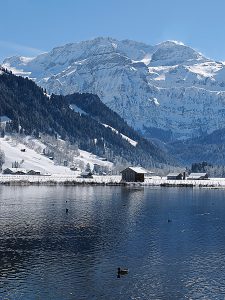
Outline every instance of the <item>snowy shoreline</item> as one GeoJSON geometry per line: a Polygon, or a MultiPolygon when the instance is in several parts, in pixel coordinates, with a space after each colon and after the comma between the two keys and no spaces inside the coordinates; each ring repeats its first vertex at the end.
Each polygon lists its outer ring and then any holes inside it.
{"type": "Polygon", "coordinates": [[[208,180],[167,180],[166,177],[160,178],[159,177],[153,178],[146,178],[144,182],[137,182],[125,183],[121,182],[121,175],[103,176],[93,176],[93,178],[78,178],[77,176],[73,175],[56,174],[48,176],[26,175],[5,175],[1,174],[0,177],[0,185],[22,185],[20,186],[29,185],[86,185],[111,185],[142,186],[151,186],[174,187],[187,187],[210,188],[225,188],[225,178],[212,178],[208,180]]]}

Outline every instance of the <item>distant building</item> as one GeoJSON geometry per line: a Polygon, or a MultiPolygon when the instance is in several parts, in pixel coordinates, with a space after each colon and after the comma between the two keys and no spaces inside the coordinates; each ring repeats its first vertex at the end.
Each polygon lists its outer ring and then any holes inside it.
{"type": "Polygon", "coordinates": [[[82,172],[80,176],[80,177],[85,178],[93,178],[93,176],[92,172],[82,172]]]}
{"type": "Polygon", "coordinates": [[[28,170],[20,168],[7,168],[3,170],[3,174],[10,175],[41,175],[41,172],[39,171],[32,170],[28,170]]]}
{"type": "Polygon", "coordinates": [[[17,175],[26,175],[27,174],[27,170],[26,169],[18,168],[16,170],[15,168],[14,174],[17,175]]]}
{"type": "Polygon", "coordinates": [[[167,180],[182,180],[183,178],[183,174],[181,173],[169,173],[167,176],[167,180]]]}
{"type": "Polygon", "coordinates": [[[120,172],[122,173],[122,180],[126,182],[144,182],[146,173],[147,174],[152,172],[150,172],[141,167],[129,167],[120,172]]]}
{"type": "Polygon", "coordinates": [[[12,120],[8,117],[4,115],[2,116],[0,116],[0,128],[5,129],[7,123],[11,122],[12,120]]]}
{"type": "Polygon", "coordinates": [[[4,115],[2,116],[0,116],[0,122],[1,124],[11,122],[12,120],[8,117],[4,115]]]}
{"type": "Polygon", "coordinates": [[[72,165],[71,167],[70,165],[70,170],[73,171],[78,171],[78,168],[76,166],[72,165]]]}
{"type": "Polygon", "coordinates": [[[205,180],[209,178],[207,177],[209,177],[207,173],[191,173],[188,177],[187,179],[192,180],[205,180]]]}
{"type": "Polygon", "coordinates": [[[3,170],[3,174],[19,175],[23,175],[27,174],[27,170],[26,169],[18,168],[5,168],[7,169],[3,170]]]}
{"type": "Polygon", "coordinates": [[[39,171],[33,170],[29,170],[27,173],[27,175],[41,175],[41,172],[39,171]]]}
{"type": "Polygon", "coordinates": [[[3,174],[5,174],[10,175],[14,173],[12,169],[11,168],[7,168],[3,170],[3,174]]]}

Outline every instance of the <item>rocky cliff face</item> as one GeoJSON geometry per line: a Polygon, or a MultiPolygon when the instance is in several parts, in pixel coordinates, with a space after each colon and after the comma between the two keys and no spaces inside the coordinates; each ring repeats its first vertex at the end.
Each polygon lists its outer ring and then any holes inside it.
{"type": "Polygon", "coordinates": [[[214,131],[224,127],[225,111],[225,64],[208,59],[189,47],[177,42],[169,41],[153,46],[128,40],[120,41],[110,38],[98,38],[93,40],[78,43],[68,44],[64,46],[55,48],[51,51],[40,55],[34,58],[16,57],[5,59],[3,65],[17,74],[30,77],[39,85],[47,89],[49,93],[61,94],[65,95],[77,92],[87,92],[97,94],[103,102],[123,117],[128,123],[148,136],[160,138],[167,136],[171,139],[185,139],[214,131]]]}

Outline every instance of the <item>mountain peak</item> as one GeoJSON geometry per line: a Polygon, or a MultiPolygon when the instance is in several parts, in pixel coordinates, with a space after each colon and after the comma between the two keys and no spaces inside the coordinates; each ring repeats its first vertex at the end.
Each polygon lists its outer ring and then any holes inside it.
{"type": "Polygon", "coordinates": [[[151,66],[166,66],[182,64],[187,64],[187,65],[199,62],[203,62],[207,60],[205,57],[195,50],[188,46],[187,46],[181,42],[175,41],[166,41],[161,43],[156,46],[157,50],[153,53],[151,62],[151,66]]]}
{"type": "Polygon", "coordinates": [[[34,58],[13,57],[5,60],[3,66],[23,76],[28,76],[50,93],[67,95],[76,92],[97,94],[104,103],[119,114],[132,126],[150,136],[155,134],[163,136],[168,134],[174,138],[185,138],[197,135],[202,132],[209,132],[222,126],[224,118],[223,114],[225,105],[225,69],[224,65],[208,59],[192,48],[177,41],[166,41],[154,46],[130,40],[119,40],[109,37],[98,37],[92,40],[67,44],[63,46],[54,48],[50,52],[39,55],[34,58]],[[209,114],[207,110],[209,108],[215,112],[209,114]]]}

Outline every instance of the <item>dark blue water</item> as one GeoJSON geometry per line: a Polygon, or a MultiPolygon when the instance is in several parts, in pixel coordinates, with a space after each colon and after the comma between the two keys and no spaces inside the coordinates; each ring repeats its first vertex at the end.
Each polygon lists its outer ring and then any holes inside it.
{"type": "Polygon", "coordinates": [[[225,190],[158,188],[92,187],[0,187],[0,299],[17,300],[39,300],[122,299],[163,299],[167,300],[184,299],[225,299],[225,190]],[[129,268],[129,274],[117,279],[116,270],[118,266],[129,268]]]}

